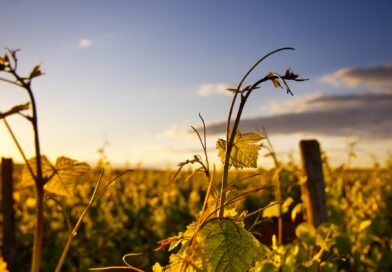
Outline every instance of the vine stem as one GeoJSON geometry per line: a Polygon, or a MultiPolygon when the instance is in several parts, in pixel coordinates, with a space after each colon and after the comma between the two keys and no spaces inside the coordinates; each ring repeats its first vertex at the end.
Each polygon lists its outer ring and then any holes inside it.
{"type": "Polygon", "coordinates": [[[27,79],[27,80],[19,76],[16,70],[17,68],[17,59],[14,51],[8,50],[14,62],[14,68],[12,65],[8,65],[8,72],[17,80],[12,83],[6,80],[2,80],[19,86],[26,90],[28,94],[32,108],[32,117],[27,119],[32,123],[34,138],[34,143],[36,162],[36,173],[33,177],[35,182],[36,202],[36,222],[34,236],[34,241],[32,257],[32,263],[31,272],[39,272],[40,270],[42,256],[44,221],[44,188],[45,180],[42,171],[41,155],[38,125],[38,119],[36,103],[33,92],[31,88],[31,78],[27,79]]]}
{"type": "Polygon", "coordinates": [[[224,206],[226,199],[226,188],[228,184],[228,177],[230,158],[235,136],[237,132],[238,127],[241,117],[243,109],[248,98],[252,91],[260,84],[265,81],[271,78],[267,76],[253,84],[244,95],[241,91],[242,84],[244,83],[246,79],[258,65],[270,56],[278,52],[285,50],[294,50],[294,48],[289,47],[285,47],[272,51],[261,58],[250,68],[241,80],[238,85],[231,104],[228,116],[227,124],[226,129],[226,152],[224,164],[224,168],[222,178],[221,189],[221,193],[219,203],[220,210],[218,216],[223,218],[224,212],[224,206]],[[231,119],[235,103],[239,93],[241,95],[241,99],[236,118],[232,129],[230,134],[230,129],[231,119]]]}
{"type": "Polygon", "coordinates": [[[44,187],[45,181],[43,177],[42,168],[41,157],[40,142],[39,138],[37,110],[36,103],[31,87],[30,81],[27,83],[17,75],[13,69],[11,72],[20,83],[23,87],[28,93],[32,107],[32,118],[28,120],[30,120],[32,124],[34,133],[34,143],[36,159],[36,172],[35,181],[36,197],[37,205],[36,226],[34,236],[34,241],[32,263],[31,272],[38,272],[40,271],[42,255],[43,240],[44,224],[44,187]]]}

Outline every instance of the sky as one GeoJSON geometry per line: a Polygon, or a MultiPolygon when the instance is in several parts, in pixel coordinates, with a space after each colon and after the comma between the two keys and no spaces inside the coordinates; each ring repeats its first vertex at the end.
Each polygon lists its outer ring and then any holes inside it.
{"type": "MultiPolygon", "coordinates": [[[[293,46],[296,51],[284,51],[269,57],[247,80],[248,85],[272,71],[283,74],[288,67],[310,81],[289,83],[295,96],[287,95],[284,90],[277,89],[268,81],[253,93],[244,110],[241,130],[245,132],[266,129],[280,159],[285,162],[290,158],[299,161],[298,143],[302,139],[317,139],[330,158],[331,163],[336,166],[346,162],[351,142],[355,144],[356,157],[351,161],[355,166],[370,166],[376,158],[382,164],[392,153],[392,30],[391,1],[218,1],[106,1],[94,0],[72,1],[25,1],[15,0],[1,2],[0,31],[0,50],[4,53],[4,47],[22,50],[18,53],[20,74],[28,74],[37,63],[46,75],[33,79],[33,88],[37,103],[42,150],[52,161],[62,155],[95,164],[99,157],[97,149],[104,147],[111,164],[119,166],[140,164],[145,167],[172,167],[202,151],[197,138],[191,131],[190,126],[200,127],[199,112],[207,124],[209,159],[219,165],[215,142],[222,137],[232,96],[224,89],[236,86],[248,69],[263,55],[280,47],[293,46]]],[[[21,116],[12,116],[7,119],[29,157],[34,157],[31,126],[21,116]]],[[[4,112],[13,106],[29,101],[25,92],[4,82],[0,82],[0,111],[4,112]]],[[[0,155],[21,161],[21,157],[3,123],[0,123],[0,155]]],[[[258,165],[268,167],[272,160],[261,155],[258,165]]]]}

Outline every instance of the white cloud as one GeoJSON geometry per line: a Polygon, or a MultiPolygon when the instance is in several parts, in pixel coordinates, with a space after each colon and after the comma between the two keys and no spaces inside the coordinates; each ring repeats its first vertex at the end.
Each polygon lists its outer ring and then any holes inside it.
{"type": "Polygon", "coordinates": [[[224,83],[207,83],[205,84],[200,85],[197,91],[197,94],[201,96],[208,96],[212,94],[230,94],[230,92],[226,90],[229,88],[231,88],[233,87],[229,85],[224,83]]]}
{"type": "Polygon", "coordinates": [[[175,123],[177,124],[172,124],[170,127],[163,131],[158,134],[158,137],[161,138],[166,138],[179,139],[183,139],[190,138],[190,133],[191,129],[189,125],[181,124],[179,124],[175,123]]]}
{"type": "Polygon", "coordinates": [[[309,102],[310,102],[320,97],[322,97],[325,95],[321,92],[316,92],[311,94],[303,96],[295,96],[285,101],[272,101],[268,107],[268,112],[269,112],[273,115],[289,113],[299,113],[310,110],[311,106],[309,102]]]}
{"type": "Polygon", "coordinates": [[[335,73],[324,76],[321,80],[322,82],[336,86],[354,88],[363,86],[373,91],[392,93],[392,64],[386,64],[378,66],[365,68],[361,67],[354,67],[344,68],[337,71],[335,73]]]}
{"type": "Polygon", "coordinates": [[[94,44],[92,40],[85,38],[83,38],[79,40],[78,46],[81,48],[86,48],[90,47],[94,44]]]}

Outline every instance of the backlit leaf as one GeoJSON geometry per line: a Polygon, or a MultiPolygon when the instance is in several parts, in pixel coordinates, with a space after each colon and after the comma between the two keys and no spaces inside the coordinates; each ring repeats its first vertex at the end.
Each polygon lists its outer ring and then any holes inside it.
{"type": "MultiPolygon", "coordinates": [[[[233,146],[230,157],[229,166],[233,166],[236,168],[257,168],[257,163],[258,153],[260,149],[260,145],[258,144],[263,138],[262,136],[256,133],[246,133],[242,134],[239,130],[236,134],[233,142],[233,146]]],[[[216,146],[222,163],[224,163],[226,154],[226,141],[222,139],[218,139],[216,146]]],[[[229,138],[231,135],[229,133],[229,138]]]]}
{"type": "Polygon", "coordinates": [[[364,222],[363,220],[359,226],[359,230],[360,232],[367,228],[371,225],[372,221],[370,220],[365,220],[364,222]]]}
{"type": "Polygon", "coordinates": [[[271,72],[267,75],[271,78],[271,80],[273,83],[275,88],[282,88],[281,83],[280,85],[279,79],[280,77],[276,74],[271,72]]]}
{"type": "Polygon", "coordinates": [[[152,270],[154,272],[162,272],[164,271],[162,266],[157,262],[153,265],[152,270]]]}
{"type": "Polygon", "coordinates": [[[84,163],[76,162],[78,161],[65,157],[59,157],[56,162],[55,169],[55,174],[51,180],[46,184],[44,188],[48,191],[52,193],[69,197],[73,195],[73,189],[78,177],[89,170],[90,168],[88,164],[84,163]]]}
{"type": "MultiPolygon", "coordinates": [[[[227,218],[217,218],[211,220],[204,225],[196,237],[196,243],[193,256],[187,270],[185,271],[221,271],[236,272],[249,271],[257,260],[261,258],[267,253],[268,249],[259,243],[249,231],[245,230],[243,222],[234,220],[227,218]]],[[[170,258],[171,263],[166,271],[180,271],[186,257],[186,250],[181,249],[176,255],[172,254],[170,258]]]]}
{"type": "MultiPolygon", "coordinates": [[[[41,156],[41,160],[42,176],[45,178],[49,178],[54,171],[54,167],[50,162],[46,156],[41,156]]],[[[22,187],[26,187],[34,184],[35,182],[34,178],[31,174],[27,166],[25,165],[23,169],[21,182],[20,186],[22,187]]],[[[29,165],[30,165],[34,175],[35,177],[37,174],[36,162],[36,158],[33,158],[28,160],[29,165]]]]}
{"type": "MultiPolygon", "coordinates": [[[[268,204],[269,207],[268,207],[263,210],[263,215],[262,213],[263,218],[266,218],[279,217],[279,207],[278,202],[274,201],[273,201],[268,204]]],[[[290,197],[289,196],[282,204],[282,214],[288,212],[289,208],[289,207],[293,202],[294,200],[290,197]]]]}

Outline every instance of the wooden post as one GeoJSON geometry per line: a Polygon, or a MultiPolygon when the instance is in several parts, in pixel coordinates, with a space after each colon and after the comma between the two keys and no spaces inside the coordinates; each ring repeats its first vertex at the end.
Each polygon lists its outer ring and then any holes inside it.
{"type": "Polygon", "coordinates": [[[322,164],[319,143],[315,140],[302,140],[300,143],[300,148],[302,167],[306,176],[306,182],[301,185],[302,197],[306,212],[306,218],[307,222],[317,226],[327,220],[327,212],[325,190],[324,178],[322,170],[322,164]]]}
{"type": "Polygon", "coordinates": [[[15,216],[13,208],[13,164],[12,159],[2,158],[2,203],[3,225],[3,246],[2,250],[4,259],[7,263],[8,271],[14,271],[15,255],[16,251],[15,238],[15,216]]]}

